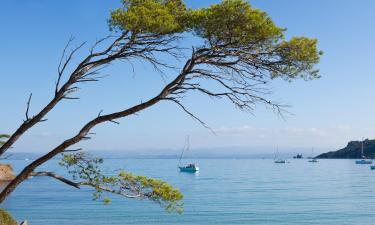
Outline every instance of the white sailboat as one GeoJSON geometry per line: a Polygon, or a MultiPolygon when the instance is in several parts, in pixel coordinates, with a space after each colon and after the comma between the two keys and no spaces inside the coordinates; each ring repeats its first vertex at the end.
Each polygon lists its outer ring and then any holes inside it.
{"type": "Polygon", "coordinates": [[[186,142],[181,154],[180,157],[179,161],[178,166],[180,170],[180,172],[195,173],[199,171],[199,168],[197,164],[195,163],[190,163],[184,166],[181,166],[181,161],[185,150],[188,151],[190,147],[189,140],[189,135],[186,140],[186,142]]]}
{"type": "Polygon", "coordinates": [[[274,159],[274,163],[280,163],[278,164],[286,163],[286,160],[284,159],[279,158],[279,154],[278,147],[277,148],[274,159]]]}
{"type": "Polygon", "coordinates": [[[314,154],[314,150],[312,147],[312,154],[311,152],[312,156],[308,161],[309,162],[315,163],[319,161],[313,156],[314,154]]]}
{"type": "Polygon", "coordinates": [[[363,144],[364,144],[364,140],[362,138],[361,146],[360,150],[361,156],[362,159],[358,160],[355,161],[356,164],[372,164],[372,160],[368,159],[367,160],[364,154],[364,150],[363,152],[364,147],[363,144]]]}

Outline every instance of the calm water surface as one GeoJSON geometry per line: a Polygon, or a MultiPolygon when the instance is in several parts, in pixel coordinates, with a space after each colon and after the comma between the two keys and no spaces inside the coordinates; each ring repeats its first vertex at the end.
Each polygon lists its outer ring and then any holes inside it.
{"type": "MultiPolygon", "coordinates": [[[[27,219],[30,225],[64,225],[79,224],[88,225],[98,224],[102,225],[139,224],[272,224],[374,224],[375,212],[375,171],[371,171],[368,165],[355,165],[354,160],[321,160],[317,163],[308,163],[306,159],[292,160],[287,164],[275,164],[272,160],[252,159],[201,159],[193,160],[200,164],[201,171],[197,174],[179,173],[176,166],[177,159],[106,159],[105,164],[106,170],[110,172],[120,168],[136,173],[163,179],[181,189],[184,194],[184,211],[183,215],[168,214],[156,204],[145,201],[139,201],[113,197],[111,205],[105,206],[100,202],[91,201],[91,193],[89,189],[77,190],[46,177],[33,178],[23,183],[2,206],[8,210],[19,220],[27,219]]],[[[56,160],[40,169],[49,169],[59,172],[56,160]]],[[[16,170],[20,170],[26,161],[15,160],[11,161],[16,170]]]]}

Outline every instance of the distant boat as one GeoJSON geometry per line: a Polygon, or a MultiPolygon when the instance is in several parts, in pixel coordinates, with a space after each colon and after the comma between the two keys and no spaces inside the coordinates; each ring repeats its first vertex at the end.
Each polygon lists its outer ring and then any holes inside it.
{"type": "Polygon", "coordinates": [[[278,146],[277,148],[274,159],[274,163],[282,164],[287,162],[285,161],[287,160],[283,159],[279,158],[278,146]]]}
{"type": "Polygon", "coordinates": [[[354,163],[359,164],[372,164],[372,161],[370,160],[363,159],[359,160],[355,160],[357,161],[354,163]]]}
{"type": "Polygon", "coordinates": [[[181,166],[181,161],[185,150],[188,151],[190,147],[189,140],[189,135],[186,140],[186,142],[181,154],[179,161],[178,166],[180,170],[180,172],[195,173],[199,171],[199,169],[198,165],[194,163],[190,163],[185,166],[181,166]]]}
{"type": "Polygon", "coordinates": [[[313,163],[318,162],[318,160],[314,158],[312,159],[311,159],[307,162],[312,162],[313,163]]]}
{"type": "MultiPolygon", "coordinates": [[[[314,163],[318,162],[318,160],[312,156],[311,158],[310,156],[308,162],[314,163]]],[[[312,153],[310,154],[314,155],[314,150],[312,147],[312,153]]]]}
{"type": "Polygon", "coordinates": [[[194,164],[189,164],[185,166],[179,166],[180,172],[185,172],[194,173],[199,171],[199,167],[196,164],[192,163],[194,164]]]}
{"type": "Polygon", "coordinates": [[[361,158],[363,159],[357,160],[354,162],[357,164],[372,164],[372,160],[370,160],[366,159],[365,155],[364,154],[363,147],[364,149],[363,144],[364,142],[362,138],[360,153],[361,153],[361,158]]]}
{"type": "Polygon", "coordinates": [[[371,166],[370,167],[371,170],[375,170],[375,166],[373,165],[371,166]]]}
{"type": "Polygon", "coordinates": [[[275,163],[286,163],[286,160],[282,159],[278,159],[273,162],[275,163]]]}

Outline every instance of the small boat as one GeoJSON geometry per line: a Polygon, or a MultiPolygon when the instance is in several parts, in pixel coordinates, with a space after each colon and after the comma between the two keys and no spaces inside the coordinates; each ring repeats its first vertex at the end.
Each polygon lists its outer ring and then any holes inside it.
{"type": "Polygon", "coordinates": [[[318,162],[318,160],[314,158],[307,161],[310,162],[314,163],[318,162]]]}
{"type": "MultiPolygon", "coordinates": [[[[317,159],[313,157],[309,157],[309,158],[308,162],[315,163],[319,161],[317,159]]],[[[312,147],[312,153],[310,154],[314,155],[314,150],[312,147]]]]}
{"type": "Polygon", "coordinates": [[[373,165],[371,166],[370,167],[371,170],[375,170],[375,166],[373,165]]]}
{"type": "Polygon", "coordinates": [[[190,146],[189,141],[189,135],[186,140],[186,142],[181,154],[178,165],[178,167],[180,170],[180,172],[193,173],[195,173],[199,171],[199,169],[198,165],[194,163],[190,163],[185,166],[180,166],[181,162],[184,152],[189,150],[190,146]]]}
{"type": "Polygon", "coordinates": [[[192,163],[193,164],[189,164],[186,166],[179,166],[180,172],[187,172],[194,173],[199,171],[199,167],[196,164],[192,163]]]}
{"type": "Polygon", "coordinates": [[[365,155],[364,154],[363,147],[364,149],[363,144],[364,141],[362,139],[361,146],[361,150],[360,148],[361,154],[361,158],[363,159],[357,160],[354,162],[357,164],[372,164],[372,160],[370,159],[366,159],[365,155]]]}
{"type": "Polygon", "coordinates": [[[273,162],[275,163],[286,163],[286,160],[282,159],[278,159],[273,162]]]}
{"type": "Polygon", "coordinates": [[[278,157],[279,155],[278,146],[277,148],[274,159],[274,163],[282,164],[286,163],[286,160],[284,159],[282,159],[278,157]]]}
{"type": "Polygon", "coordinates": [[[358,164],[372,164],[372,160],[360,159],[362,160],[356,160],[355,163],[358,164]]]}

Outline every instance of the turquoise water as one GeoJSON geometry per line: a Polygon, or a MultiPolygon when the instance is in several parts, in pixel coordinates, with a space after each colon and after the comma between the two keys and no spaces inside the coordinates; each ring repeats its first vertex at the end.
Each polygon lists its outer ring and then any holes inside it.
{"type": "MultiPolygon", "coordinates": [[[[371,171],[368,165],[355,165],[354,160],[321,160],[317,163],[308,163],[306,159],[298,160],[292,160],[287,164],[275,164],[272,160],[252,159],[199,159],[193,160],[199,163],[201,171],[197,174],[179,173],[174,159],[106,159],[106,171],[112,171],[121,168],[140,174],[161,178],[180,188],[185,195],[184,206],[185,211],[182,215],[168,214],[156,204],[146,201],[138,201],[114,197],[111,205],[105,206],[99,202],[91,201],[91,194],[89,189],[77,190],[46,177],[34,178],[23,183],[2,206],[8,210],[19,220],[28,219],[29,224],[33,225],[112,224],[246,224],[374,224],[375,212],[375,171],[371,171]]],[[[27,162],[13,160],[17,171],[27,162]]],[[[55,167],[56,161],[46,166],[50,168],[55,167]]]]}

